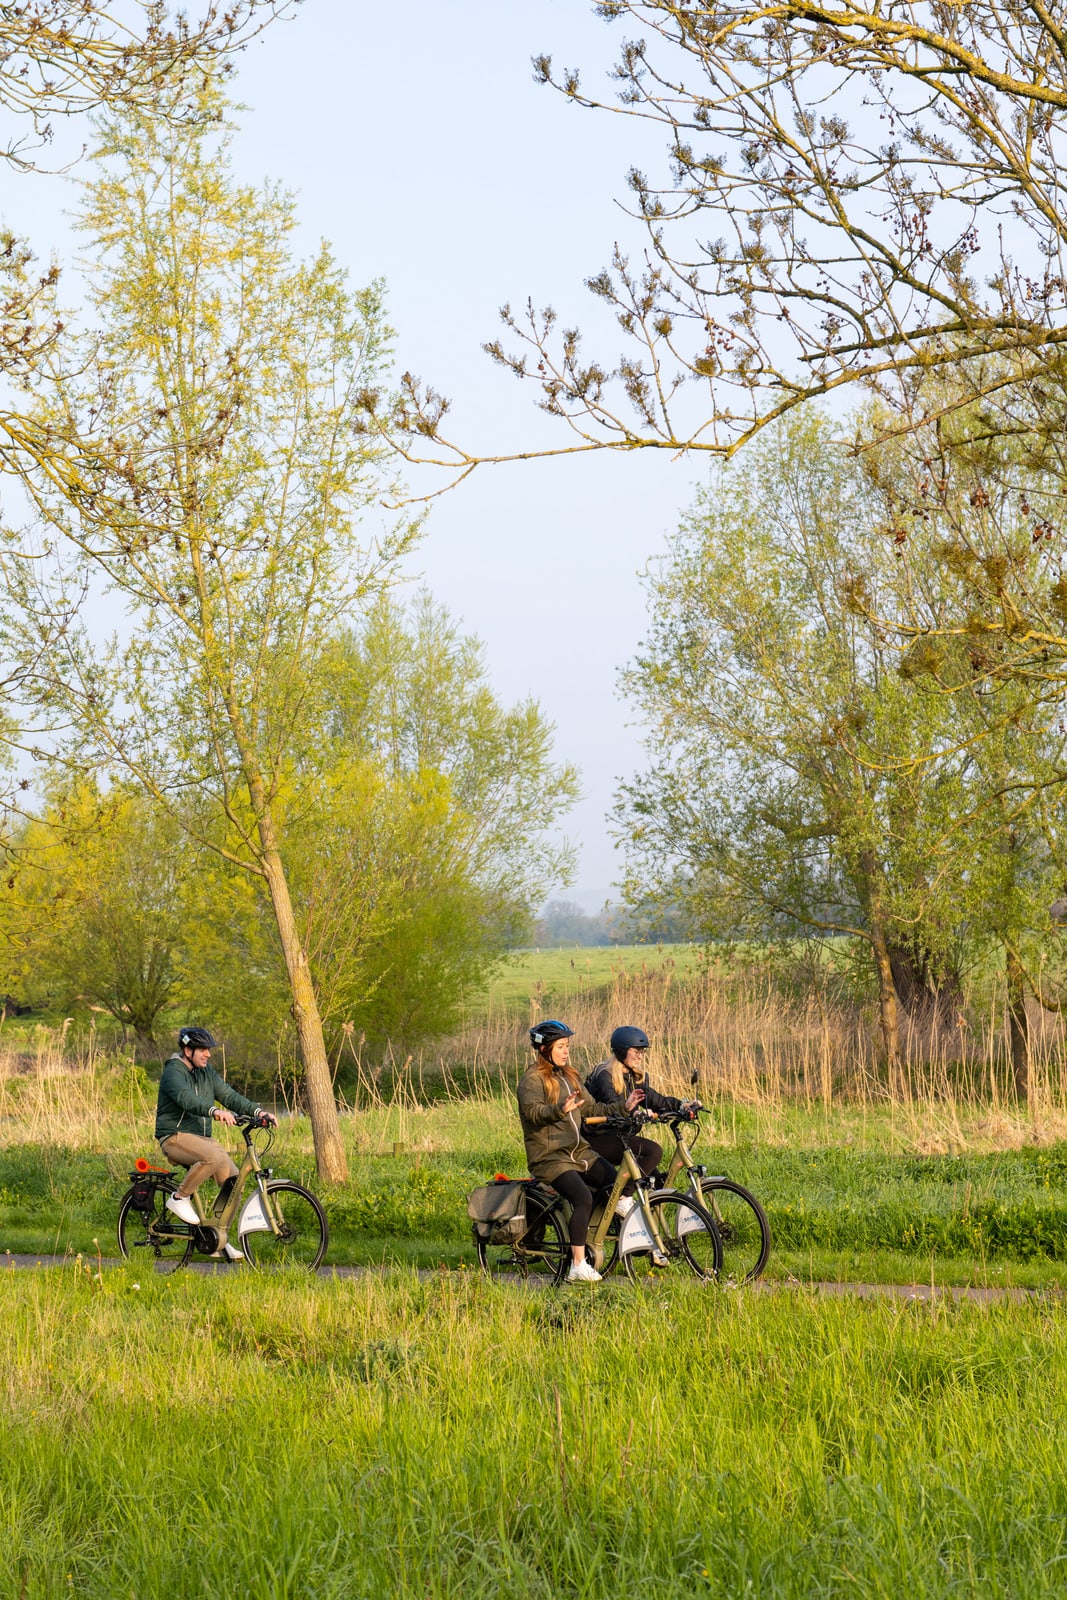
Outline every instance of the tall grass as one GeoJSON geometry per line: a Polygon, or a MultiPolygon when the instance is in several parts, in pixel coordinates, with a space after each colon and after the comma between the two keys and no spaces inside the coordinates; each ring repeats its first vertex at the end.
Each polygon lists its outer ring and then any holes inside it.
{"type": "MultiPolygon", "coordinates": [[[[751,966],[728,971],[700,970],[663,959],[616,959],[606,982],[580,985],[561,1006],[534,981],[524,1003],[513,996],[479,1010],[454,1037],[416,1051],[372,1050],[356,1035],[344,1033],[334,1064],[341,1107],[389,1114],[397,1143],[408,1144],[416,1132],[413,1120],[430,1103],[491,1105],[509,1097],[529,1060],[527,1033],[531,1018],[561,1009],[576,1033],[572,1058],[583,1072],[606,1056],[611,1030],[623,1020],[644,1026],[654,1042],[649,1066],[656,1085],[685,1097],[695,1092],[713,1110],[719,1137],[728,1142],[742,1135],[773,1141],[790,1137],[798,1116],[822,1119],[827,1140],[832,1142],[831,1122],[865,1140],[868,1121],[893,1143],[934,1152],[966,1148],[975,1138],[1008,1145],[1057,1139],[1067,1135],[1067,1042],[1064,1017],[1034,1009],[1031,1019],[1030,1093],[1020,1104],[1010,1068],[1003,999],[995,986],[951,1028],[904,1026],[902,1070],[889,1082],[881,1057],[878,1024],[872,1009],[822,984],[797,993],[751,966]]],[[[103,1140],[119,1109],[142,1131],[153,1118],[155,1090],[142,1068],[113,1043],[103,1050],[93,1031],[75,1033],[64,1028],[0,1033],[0,1137],[78,1144],[103,1140]]],[[[301,1103],[282,1087],[278,1105],[299,1112],[301,1103]]]]}
{"type": "Polygon", "coordinates": [[[455,1274],[342,1282],[145,1280],[105,1268],[100,1283],[81,1272],[0,1276],[0,1445],[5,1465],[0,1501],[1,1600],[231,1594],[250,1600],[606,1600],[613,1595],[806,1597],[1062,1595],[1067,1526],[1057,1399],[1067,1383],[1067,1325],[1055,1307],[942,1308],[817,1300],[806,1296],[725,1296],[680,1283],[656,1290],[534,1295],[455,1274]]]}
{"type": "MultiPolygon", "coordinates": [[[[669,961],[617,963],[607,984],[580,988],[560,1008],[577,1035],[571,1057],[583,1071],[607,1055],[610,1032],[621,1022],[637,1023],[647,1030],[655,1046],[649,1062],[655,1084],[682,1096],[695,1092],[727,1122],[731,1107],[755,1108],[769,1130],[792,1107],[827,1115],[840,1109],[897,1112],[914,1135],[925,1126],[935,1148],[965,1142],[965,1126],[979,1116],[1009,1125],[1025,1124],[1029,1137],[1062,1137],[1067,1127],[1067,1041],[1064,1018],[1032,1006],[1030,1090],[1026,1105],[1019,1103],[1011,1070],[1004,997],[995,985],[951,1027],[903,1025],[901,1070],[890,1083],[882,1059],[880,1034],[874,1009],[818,986],[796,994],[754,967],[725,972],[680,970],[669,961]]],[[[512,1087],[528,1063],[527,1027],[553,1000],[534,986],[525,1004],[491,1007],[440,1047],[392,1066],[365,1103],[381,1103],[391,1096],[424,1099],[440,1085],[445,1094],[483,1092],[500,1081],[512,1087]]]]}

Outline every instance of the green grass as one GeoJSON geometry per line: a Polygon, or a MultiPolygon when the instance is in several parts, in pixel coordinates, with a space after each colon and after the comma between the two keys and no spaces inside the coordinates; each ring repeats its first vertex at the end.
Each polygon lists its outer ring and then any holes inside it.
{"type": "Polygon", "coordinates": [[[702,952],[697,945],[651,945],[549,947],[514,953],[490,981],[483,996],[476,999],[469,1008],[472,1016],[479,1016],[488,1011],[510,1011],[525,1017],[528,1000],[539,999],[547,1009],[608,985],[616,975],[655,971],[669,966],[682,975],[698,968],[702,952]]]}
{"type": "MultiPolygon", "coordinates": [[[[923,1156],[895,1151],[879,1121],[868,1119],[866,1148],[833,1141],[853,1138],[853,1124],[792,1114],[788,1145],[758,1142],[752,1112],[722,1119],[735,1142],[724,1150],[707,1141],[697,1153],[710,1167],[747,1183],[766,1204],[775,1237],[769,1275],[881,1281],[930,1281],[955,1282],[1067,1285],[1067,1147],[1062,1145],[923,1156]]],[[[426,1267],[474,1261],[464,1201],[468,1191],[498,1170],[518,1175],[526,1171],[517,1121],[510,1101],[438,1104],[419,1112],[381,1111],[357,1114],[343,1123],[352,1152],[350,1182],[324,1194],[331,1230],[329,1260],[340,1265],[392,1261],[426,1267]],[[409,1153],[397,1157],[390,1153],[393,1139],[402,1139],[409,1153]]],[[[134,1156],[152,1152],[148,1139],[134,1146],[115,1125],[100,1152],[23,1143],[0,1148],[0,1251],[61,1253],[115,1252],[114,1219],[134,1156]]],[[[277,1172],[317,1187],[306,1122],[285,1123],[269,1161],[277,1172]]]]}
{"type": "Polygon", "coordinates": [[[805,1597],[1055,1596],[1063,1593],[1067,1543],[1061,1433],[1067,1374],[1067,1326],[1057,1306],[936,1307],[715,1292],[689,1284],[536,1294],[458,1274],[326,1282],[270,1278],[153,1280],[106,1269],[101,1281],[70,1270],[0,1274],[0,1340],[5,1378],[0,1405],[0,1598],[116,1600],[232,1594],[247,1600],[599,1600],[618,1595],[805,1597]]]}

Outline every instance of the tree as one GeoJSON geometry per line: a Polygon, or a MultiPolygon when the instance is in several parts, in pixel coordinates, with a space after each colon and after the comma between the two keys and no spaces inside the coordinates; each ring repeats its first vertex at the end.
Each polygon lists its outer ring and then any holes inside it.
{"type": "Polygon", "coordinates": [[[396,879],[396,914],[390,930],[374,948],[373,1032],[407,1036],[448,1031],[464,996],[483,979],[490,965],[523,938],[532,910],[550,883],[566,882],[573,868],[573,850],[554,832],[579,793],[576,769],[552,760],[552,726],[532,698],[509,708],[501,705],[489,686],[481,642],[463,634],[448,613],[424,593],[404,613],[387,595],[370,611],[365,627],[343,639],[333,697],[335,734],[347,757],[382,774],[396,838],[391,848],[396,879]]]}
{"type": "Polygon", "coordinates": [[[122,106],[151,114],[195,115],[195,93],[206,70],[217,70],[270,19],[292,9],[300,0],[235,0],[223,10],[213,2],[198,22],[158,0],[133,0],[123,15],[117,6],[88,0],[33,0],[5,7],[0,17],[0,103],[13,127],[0,146],[0,156],[20,171],[36,166],[28,151],[49,145],[55,120],[122,106]],[[32,130],[30,137],[19,134],[20,121],[32,130]]]}
{"type": "MultiPolygon", "coordinates": [[[[124,7],[92,0],[27,0],[0,8],[0,111],[7,123],[0,135],[0,158],[20,172],[34,171],[42,152],[51,144],[57,122],[66,124],[92,113],[125,109],[151,119],[191,123],[216,113],[202,93],[205,75],[226,73],[235,52],[274,18],[292,11],[301,0],[234,0],[223,8],[212,1],[198,20],[160,0],[133,0],[124,7]]],[[[4,314],[0,322],[0,368],[13,386],[33,389],[41,379],[63,327],[52,306],[59,268],[38,269],[29,243],[6,230],[0,233],[0,271],[4,314]]],[[[10,404],[0,407],[0,468],[19,477],[32,467],[52,473],[55,484],[78,494],[81,485],[61,455],[52,458],[49,438],[28,415],[10,404]]]]}
{"type": "Polygon", "coordinates": [[[80,784],[67,794],[54,793],[41,816],[26,820],[14,842],[10,872],[0,906],[0,923],[7,946],[8,988],[67,1008],[79,1000],[99,1007],[134,1032],[140,1046],[154,1051],[159,1014],[173,1001],[184,974],[185,934],[195,903],[195,864],[183,848],[181,830],[142,795],[116,789],[104,797],[92,785],[80,784]]]}
{"type": "MultiPolygon", "coordinates": [[[[503,708],[488,686],[482,647],[424,594],[406,608],[385,594],[358,626],[347,626],[326,650],[325,720],[317,759],[326,777],[311,791],[294,770],[289,792],[304,796],[288,827],[288,863],[303,945],[308,955],[327,1037],[336,1051],[350,1031],[362,1031],[376,1046],[391,1041],[407,1046],[452,1029],[464,1001],[505,951],[522,941],[533,904],[570,869],[570,850],[552,832],[577,793],[574,770],[551,760],[551,729],[535,703],[503,708]]],[[[208,934],[205,962],[216,1015],[253,1047],[255,1040],[276,1035],[283,1018],[284,981],[259,898],[232,872],[221,874],[211,890],[225,909],[208,934]]]]}
{"type": "MultiPolygon", "coordinates": [[[[366,597],[380,589],[417,533],[414,523],[398,522],[361,537],[359,523],[386,488],[380,456],[358,427],[357,397],[386,370],[388,336],[377,286],[353,293],[324,245],[308,264],[292,259],[293,204],[275,188],[236,187],[226,169],[224,134],[204,122],[163,124],[131,112],[107,124],[81,219],[95,251],[89,298],[100,323],[78,345],[79,360],[53,366],[52,389],[33,414],[66,476],[60,490],[50,469],[29,480],[37,513],[48,530],[37,560],[13,558],[9,569],[20,616],[49,665],[36,674],[37,697],[76,724],[85,759],[136,782],[203,845],[266,886],[285,963],[321,1177],[338,1180],[346,1172],[318,1006],[285,865],[287,830],[326,777],[319,758],[327,644],[366,597]],[[100,645],[78,604],[92,588],[124,601],[129,619],[124,638],[100,645]]],[[[216,89],[207,85],[201,107],[222,114],[216,89]]]]}
{"type": "Polygon", "coordinates": [[[704,494],[650,582],[653,614],[651,637],[624,681],[648,720],[654,765],[647,777],[628,787],[619,815],[631,844],[636,882],[673,880],[709,932],[762,937],[801,930],[848,934],[868,946],[878,990],[884,1049],[891,1072],[899,1057],[899,1000],[921,1018],[959,1000],[959,942],[964,936],[1019,928],[1019,907],[998,910],[994,884],[1004,885],[1004,843],[1012,831],[1023,853],[1047,857],[1032,801],[1052,783],[1064,741],[1029,721],[1026,697],[1016,690],[1011,744],[1000,738],[1000,765],[978,763],[987,718],[1005,727],[1004,707],[985,705],[966,682],[960,695],[944,695],[925,677],[899,673],[894,647],[870,614],[894,615],[906,585],[894,543],[874,536],[885,516],[878,485],[835,443],[827,423],[812,416],[778,427],[745,463],[704,494]],[[867,603],[854,604],[861,584],[867,603]]]}
{"type": "MultiPolygon", "coordinates": [[[[598,0],[596,12],[625,33],[607,97],[591,93],[577,70],[556,70],[547,54],[535,62],[535,73],[575,105],[633,117],[662,138],[650,169],[629,172],[630,201],[645,238],[645,263],[636,266],[618,246],[611,265],[587,280],[592,293],[616,320],[624,342],[617,360],[584,354],[580,332],[548,311],[502,312],[510,338],[487,346],[494,358],[540,387],[541,405],[578,436],[561,450],[656,448],[730,455],[778,415],[849,384],[880,385],[895,402],[932,371],[949,370],[958,381],[940,397],[950,412],[977,399],[969,421],[982,437],[1000,413],[1039,447],[1054,446],[1063,430],[1067,287],[1061,260],[1067,237],[1067,37],[1054,8],[996,0],[867,7],[852,0],[737,0],[725,9],[687,0],[598,0]]],[[[395,423],[417,431],[416,450],[463,474],[480,458],[444,436],[445,403],[411,379],[395,423]]]]}

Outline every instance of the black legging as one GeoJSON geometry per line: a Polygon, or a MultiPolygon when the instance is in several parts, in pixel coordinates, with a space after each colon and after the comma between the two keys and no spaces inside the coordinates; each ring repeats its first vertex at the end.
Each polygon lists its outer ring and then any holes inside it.
{"type": "Polygon", "coordinates": [[[567,1170],[551,1180],[551,1187],[570,1203],[572,1210],[570,1222],[570,1244],[583,1247],[587,1240],[594,1193],[602,1188],[613,1186],[616,1176],[615,1169],[598,1157],[587,1171],[567,1170]]]}
{"type": "MultiPolygon", "coordinates": [[[[629,1148],[645,1178],[658,1168],[663,1154],[662,1147],[654,1141],[640,1137],[630,1137],[625,1140],[619,1135],[610,1131],[595,1131],[591,1129],[583,1135],[590,1147],[602,1158],[613,1164],[616,1168],[622,1164],[624,1148],[629,1148]]],[[[624,1195],[632,1192],[634,1184],[632,1179],[623,1190],[624,1195]]]]}

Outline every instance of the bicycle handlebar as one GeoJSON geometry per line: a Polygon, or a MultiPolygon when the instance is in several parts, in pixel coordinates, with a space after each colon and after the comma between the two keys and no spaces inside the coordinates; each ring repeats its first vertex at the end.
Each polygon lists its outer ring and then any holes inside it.
{"type": "Polygon", "coordinates": [[[246,1133],[254,1129],[269,1129],[277,1126],[276,1120],[270,1120],[270,1114],[261,1111],[255,1114],[243,1114],[235,1116],[235,1125],[240,1128],[246,1133]]]}
{"type": "Polygon", "coordinates": [[[638,1106],[628,1113],[611,1116],[594,1116],[583,1119],[586,1126],[603,1126],[613,1131],[625,1131],[632,1132],[649,1123],[660,1122],[676,1127],[680,1123],[695,1122],[701,1112],[709,1109],[699,1102],[693,1102],[687,1110],[657,1112],[638,1106]]]}

